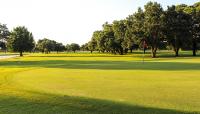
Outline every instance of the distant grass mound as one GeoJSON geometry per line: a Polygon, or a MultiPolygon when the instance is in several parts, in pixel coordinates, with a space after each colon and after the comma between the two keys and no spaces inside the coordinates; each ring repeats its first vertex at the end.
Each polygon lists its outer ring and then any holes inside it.
{"type": "Polygon", "coordinates": [[[145,55],[144,64],[141,52],[135,52],[135,54],[122,55],[78,53],[72,54],[74,53],[67,54],[63,53],[59,54],[28,54],[24,57],[18,57],[10,59],[6,59],[0,60],[0,114],[81,114],[200,114],[200,57],[192,57],[190,52],[181,52],[181,57],[176,58],[172,55],[173,53],[167,51],[159,53],[159,58],[152,59],[149,54],[145,55]]]}

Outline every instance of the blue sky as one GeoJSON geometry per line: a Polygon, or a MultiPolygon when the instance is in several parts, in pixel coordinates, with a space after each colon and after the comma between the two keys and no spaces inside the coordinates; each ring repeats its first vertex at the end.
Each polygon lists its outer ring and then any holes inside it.
{"type": "MultiPolygon", "coordinates": [[[[102,24],[107,21],[111,22],[114,20],[119,20],[125,18],[136,11],[138,7],[142,7],[150,0],[0,0],[1,5],[0,9],[1,13],[0,18],[0,23],[6,23],[10,30],[11,30],[15,27],[20,25],[25,26],[32,32],[36,40],[44,38],[47,38],[55,40],[64,44],[71,43],[75,42],[81,44],[85,43],[89,41],[92,35],[93,31],[98,30],[102,28],[102,24]]],[[[183,3],[190,5],[200,0],[151,0],[154,1],[160,2],[164,9],[169,5],[175,5],[183,3]]]]}

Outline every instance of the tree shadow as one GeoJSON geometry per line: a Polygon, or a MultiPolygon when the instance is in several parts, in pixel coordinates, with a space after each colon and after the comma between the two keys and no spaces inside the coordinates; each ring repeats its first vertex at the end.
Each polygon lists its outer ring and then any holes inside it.
{"type": "Polygon", "coordinates": [[[152,62],[146,61],[145,63],[137,61],[131,62],[133,61],[88,61],[70,60],[43,60],[41,61],[1,61],[0,64],[0,69],[1,67],[6,68],[6,67],[13,68],[32,68],[36,67],[49,68],[54,68],[73,69],[89,69],[108,70],[158,70],[170,71],[174,71],[194,70],[200,70],[200,63],[192,63],[174,62],[152,62]]]}
{"type": "Polygon", "coordinates": [[[55,58],[59,57],[63,58],[67,57],[74,58],[81,58],[79,57],[84,58],[89,58],[87,57],[91,58],[95,57],[96,58],[100,58],[104,57],[102,58],[107,57],[115,57],[113,58],[117,57],[115,58],[120,57],[132,57],[129,55],[80,55],[76,54],[78,55],[51,55],[53,56],[49,55],[46,55],[42,56],[44,55],[40,56],[27,56],[30,57],[42,57],[55,58]]]}
{"type": "Polygon", "coordinates": [[[159,58],[199,58],[200,56],[200,55],[193,56],[193,55],[186,54],[182,54],[178,56],[173,55],[169,54],[164,55],[162,54],[157,57],[159,58]]]}
{"type": "MultiPolygon", "coordinates": [[[[30,55],[27,56],[31,57],[49,57],[53,58],[60,57],[142,57],[143,55],[143,51],[133,51],[131,54],[130,52],[128,53],[123,55],[108,53],[57,53],[53,53],[53,55],[49,54],[37,55],[38,56],[30,55]],[[87,55],[82,55],[82,54],[86,54],[87,55]]],[[[192,51],[190,51],[180,52],[178,57],[176,57],[174,51],[162,51],[162,50],[157,52],[157,58],[171,58],[188,57],[200,57],[200,55],[198,52],[196,56],[194,56],[192,55],[192,51]]],[[[146,57],[150,57],[151,59],[151,51],[149,50],[147,51],[146,51],[145,55],[146,57]]]]}
{"type": "Polygon", "coordinates": [[[185,112],[168,109],[154,108],[135,105],[132,105],[113,101],[96,99],[83,97],[75,97],[63,95],[58,95],[28,91],[26,93],[30,94],[33,96],[37,96],[36,98],[32,97],[33,98],[24,98],[11,95],[10,96],[6,95],[0,94],[0,113],[3,114],[200,114],[200,112],[185,112]]]}

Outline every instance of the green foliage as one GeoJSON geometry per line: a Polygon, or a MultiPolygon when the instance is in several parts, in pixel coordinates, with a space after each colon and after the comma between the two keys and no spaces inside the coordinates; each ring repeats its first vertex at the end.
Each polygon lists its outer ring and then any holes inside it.
{"type": "Polygon", "coordinates": [[[7,24],[0,24],[0,41],[6,41],[8,38],[10,34],[10,33],[6,25],[7,24]]]}
{"type": "Polygon", "coordinates": [[[56,51],[57,53],[60,52],[65,51],[65,46],[61,43],[56,42],[56,41],[45,38],[44,39],[38,40],[36,47],[36,50],[40,51],[47,54],[51,52],[52,51],[56,51]]]}
{"type": "Polygon", "coordinates": [[[177,5],[175,8],[175,9],[177,12],[182,11],[186,10],[184,9],[188,7],[186,4],[179,4],[181,5],[177,5]]]}
{"type": "Polygon", "coordinates": [[[114,21],[113,23],[113,27],[112,25],[114,33],[115,41],[118,45],[117,48],[117,52],[119,52],[122,56],[123,54],[123,50],[124,52],[123,47],[127,47],[123,45],[125,40],[126,28],[127,30],[124,20],[119,20],[121,21],[114,21]]]}
{"type": "Polygon", "coordinates": [[[6,24],[0,24],[0,46],[1,50],[2,50],[6,51],[7,47],[6,44],[10,34],[10,32],[7,27],[6,24]]]}
{"type": "Polygon", "coordinates": [[[88,44],[89,50],[97,50],[101,52],[107,51],[115,54],[117,53],[122,54],[127,53],[130,49],[131,53],[133,49],[138,49],[138,47],[143,48],[143,42],[146,41],[149,50],[151,48],[152,57],[156,57],[157,49],[165,49],[170,46],[174,49],[177,57],[178,55],[179,49],[193,50],[193,55],[195,56],[198,49],[200,35],[199,31],[200,22],[200,18],[199,3],[189,6],[182,4],[175,6],[169,6],[165,12],[162,7],[159,3],[155,2],[148,2],[144,7],[144,11],[142,8],[138,8],[138,11],[133,14],[128,16],[126,19],[118,21],[117,20],[110,24],[106,22],[103,26],[103,29],[99,31],[95,31],[91,40],[88,44]]]}
{"type": "Polygon", "coordinates": [[[0,50],[6,50],[6,43],[2,41],[0,41],[0,50]]]}
{"type": "Polygon", "coordinates": [[[163,37],[162,35],[163,35],[162,27],[163,25],[163,10],[161,6],[161,5],[156,2],[149,2],[149,4],[148,2],[146,6],[145,4],[144,20],[144,26],[145,34],[147,37],[145,39],[151,47],[152,53],[152,57],[156,57],[156,52],[158,48],[158,46],[163,37]]]}
{"type": "Polygon", "coordinates": [[[124,41],[122,47],[125,49],[130,49],[132,53],[132,49],[133,50],[136,43],[137,43],[136,39],[136,35],[134,35],[133,30],[134,30],[133,27],[135,27],[134,24],[133,20],[134,20],[133,16],[131,14],[130,16],[126,18],[125,23],[126,28],[124,41]]]}
{"type": "Polygon", "coordinates": [[[10,35],[10,38],[8,40],[8,44],[11,50],[12,49],[13,51],[20,52],[20,56],[24,56],[23,55],[22,53],[26,51],[30,51],[28,52],[32,51],[35,46],[35,41],[34,41],[32,33],[29,32],[28,29],[23,26],[24,27],[21,26],[14,28],[10,35]]]}
{"type": "Polygon", "coordinates": [[[75,53],[77,50],[80,50],[80,48],[79,44],[73,43],[70,45],[72,51],[75,53]]]}
{"type": "Polygon", "coordinates": [[[46,38],[45,38],[41,40],[38,40],[37,44],[37,48],[39,51],[47,53],[47,54],[51,52],[52,51],[54,51],[56,42],[48,39],[46,38]]]}
{"type": "Polygon", "coordinates": [[[88,42],[88,50],[91,51],[91,54],[94,50],[95,52],[96,46],[96,41],[95,43],[92,39],[92,41],[88,42]]]}
{"type": "Polygon", "coordinates": [[[55,45],[55,51],[56,51],[58,52],[56,53],[61,52],[65,51],[65,46],[61,43],[56,42],[55,45]]]}
{"type": "Polygon", "coordinates": [[[113,25],[108,23],[109,22],[107,22],[103,24],[103,30],[104,44],[105,49],[107,52],[116,53],[117,47],[117,43],[116,43],[114,34],[113,25]]]}
{"type": "Polygon", "coordinates": [[[81,45],[80,50],[85,51],[89,51],[88,47],[88,43],[81,45]]]}
{"type": "Polygon", "coordinates": [[[68,44],[65,46],[65,50],[69,52],[70,50],[71,52],[71,48],[70,44],[68,44]]]}
{"type": "Polygon", "coordinates": [[[133,24],[131,28],[130,29],[132,32],[133,38],[135,42],[138,46],[143,47],[142,44],[142,43],[146,38],[148,36],[146,36],[144,27],[145,17],[144,11],[140,8],[138,8],[138,11],[132,15],[130,17],[132,21],[133,24]]]}
{"type": "MultiPolygon", "coordinates": [[[[95,42],[96,40],[97,49],[102,52],[104,52],[106,49],[105,44],[106,40],[104,34],[104,32],[102,31],[96,31],[92,34],[94,35],[92,36],[94,40],[93,42],[95,42]]],[[[90,47],[90,49],[91,49],[91,48],[90,47]]]]}
{"type": "Polygon", "coordinates": [[[193,5],[197,11],[198,12],[200,12],[200,2],[198,2],[193,5]]]}
{"type": "Polygon", "coordinates": [[[178,56],[178,53],[179,49],[184,47],[184,46],[189,44],[191,40],[191,36],[192,37],[190,32],[192,25],[192,19],[190,15],[185,13],[182,11],[181,10],[177,11],[175,6],[171,6],[173,7],[168,7],[168,10],[166,11],[165,20],[167,31],[165,33],[167,37],[168,42],[173,48],[175,52],[176,56],[178,56]]]}

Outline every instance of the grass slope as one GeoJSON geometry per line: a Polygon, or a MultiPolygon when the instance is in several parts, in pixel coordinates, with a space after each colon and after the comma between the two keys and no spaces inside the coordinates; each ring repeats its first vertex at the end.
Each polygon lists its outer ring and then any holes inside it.
{"type": "MultiPolygon", "coordinates": [[[[141,55],[139,53],[134,55],[126,55],[122,56],[118,55],[100,54],[51,54],[47,55],[43,54],[30,54],[22,58],[18,57],[12,59],[0,60],[0,114],[56,114],[69,114],[73,113],[82,114],[112,114],[159,114],[200,114],[200,57],[185,57],[173,58],[167,55],[169,53],[162,53],[160,58],[152,59],[146,56],[144,65],[141,61],[142,61],[141,55]]],[[[181,53],[187,55],[187,52],[181,53]]]]}

